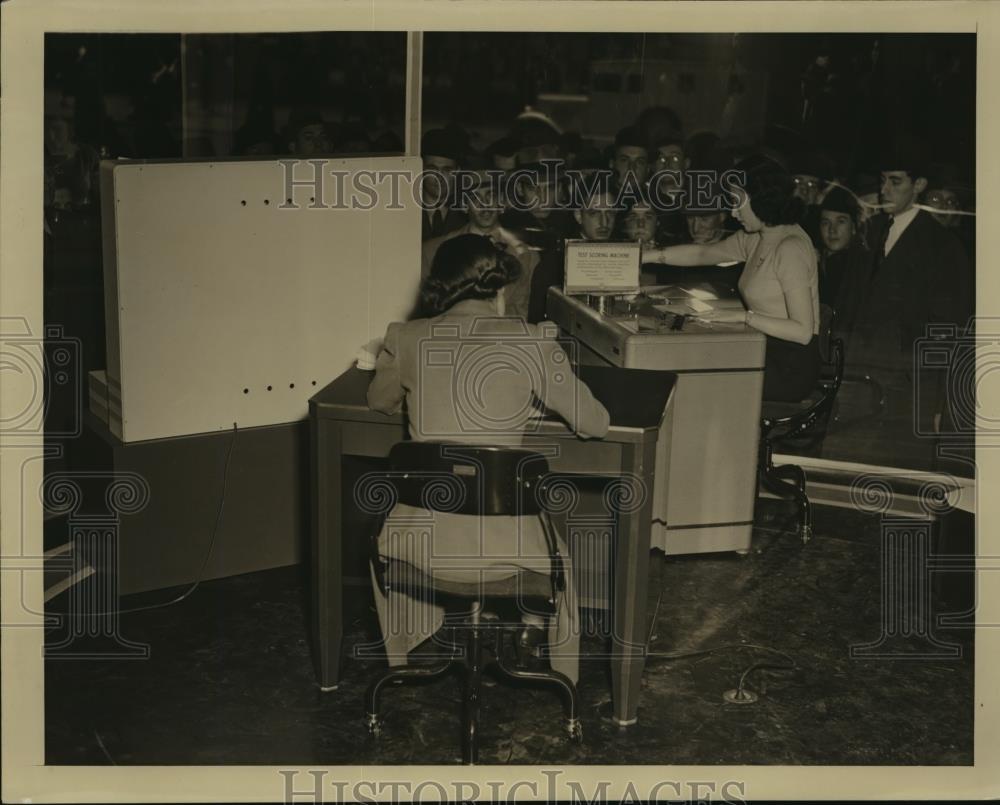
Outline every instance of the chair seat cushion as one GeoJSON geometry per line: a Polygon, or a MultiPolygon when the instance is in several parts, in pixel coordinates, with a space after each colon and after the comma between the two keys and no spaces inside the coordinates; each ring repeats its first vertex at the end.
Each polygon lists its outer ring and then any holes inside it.
{"type": "Polygon", "coordinates": [[[454,581],[431,576],[408,562],[390,559],[387,563],[385,573],[386,581],[393,589],[410,594],[423,591],[429,591],[467,598],[491,597],[504,598],[539,598],[547,600],[553,596],[552,583],[549,575],[520,568],[510,577],[482,582],[466,582],[454,581]]]}

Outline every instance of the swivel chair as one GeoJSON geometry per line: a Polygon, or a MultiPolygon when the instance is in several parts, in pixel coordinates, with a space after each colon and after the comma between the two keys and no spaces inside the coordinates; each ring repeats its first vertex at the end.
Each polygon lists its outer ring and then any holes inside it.
{"type": "Polygon", "coordinates": [[[824,368],[817,389],[805,399],[797,403],[764,402],[761,423],[758,464],[758,475],[760,483],[767,491],[781,498],[794,499],[798,504],[800,515],[798,531],[803,543],[807,543],[812,535],[811,507],[806,491],[806,478],[804,470],[800,466],[791,464],[775,466],[773,462],[774,442],[803,436],[824,427],[830,416],[844,375],[844,346],[842,340],[834,336],[835,311],[827,305],[820,305],[820,325],[819,338],[821,360],[824,368]]]}
{"type": "Polygon", "coordinates": [[[554,614],[556,593],[565,589],[565,574],[551,518],[546,510],[548,465],[544,456],[525,449],[410,441],[396,444],[390,452],[388,472],[374,475],[388,504],[372,537],[372,564],[377,583],[384,594],[393,591],[446,607],[445,627],[452,629],[452,648],[458,647],[455,637],[464,636],[464,650],[430,666],[391,666],[370,684],[365,697],[368,732],[377,737],[381,733],[380,702],[383,689],[390,683],[434,679],[458,670],[464,677],[461,737],[463,763],[478,763],[479,711],[482,672],[494,666],[502,678],[540,683],[555,688],[564,696],[565,729],[572,740],[582,740],[576,688],[567,676],[554,670],[516,670],[507,663],[503,637],[521,631],[520,619],[504,621],[487,616],[498,606],[516,603],[520,611],[554,614]],[[410,563],[381,555],[377,536],[396,501],[425,509],[482,517],[524,515],[539,517],[547,542],[551,572],[543,573],[511,565],[512,576],[498,581],[456,582],[434,577],[410,563]]]}

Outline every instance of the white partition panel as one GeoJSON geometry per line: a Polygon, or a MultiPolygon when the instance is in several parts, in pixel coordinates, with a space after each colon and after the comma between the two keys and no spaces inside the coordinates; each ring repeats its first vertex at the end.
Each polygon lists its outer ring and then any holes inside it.
{"type": "MultiPolygon", "coordinates": [[[[405,318],[415,302],[420,276],[420,212],[411,192],[411,178],[420,173],[420,159],[411,157],[329,159],[320,169],[322,194],[311,184],[286,185],[286,167],[277,161],[111,162],[102,165],[109,396],[120,394],[120,425],[111,428],[125,442],[167,437],[296,421],[306,417],[308,397],[348,367],[362,343],[382,335],[389,321],[405,318]],[[372,206],[372,190],[375,174],[363,172],[397,172],[377,187],[378,199],[372,206]]],[[[295,181],[312,180],[314,165],[300,162],[292,169],[295,181]]]]}

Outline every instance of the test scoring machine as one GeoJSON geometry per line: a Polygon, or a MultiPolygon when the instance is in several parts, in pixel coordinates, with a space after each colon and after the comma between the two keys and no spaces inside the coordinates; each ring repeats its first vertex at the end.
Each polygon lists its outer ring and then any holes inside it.
{"type": "Polygon", "coordinates": [[[734,288],[718,282],[684,282],[682,269],[677,284],[639,287],[640,251],[638,244],[567,241],[565,287],[548,289],[547,317],[578,342],[580,362],[631,368],[672,371],[677,374],[672,424],[658,445],[652,545],[672,554],[749,550],[757,488],[756,474],[765,354],[765,336],[745,325],[701,321],[698,315],[714,309],[743,307],[734,288]]]}

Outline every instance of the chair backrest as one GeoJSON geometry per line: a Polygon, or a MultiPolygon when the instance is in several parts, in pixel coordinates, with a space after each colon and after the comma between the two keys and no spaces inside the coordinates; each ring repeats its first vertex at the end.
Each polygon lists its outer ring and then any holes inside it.
{"type": "Polygon", "coordinates": [[[834,336],[833,330],[836,319],[836,312],[831,306],[820,304],[820,330],[818,336],[821,361],[830,370],[823,372],[820,384],[820,393],[817,399],[812,395],[812,404],[793,413],[783,416],[764,416],[761,421],[762,441],[768,441],[772,432],[777,428],[783,429],[782,438],[802,434],[811,428],[818,422],[832,409],[843,378],[845,357],[843,340],[834,336]]]}
{"type": "Polygon", "coordinates": [[[544,477],[549,472],[546,457],[533,451],[517,447],[465,445],[455,443],[406,441],[398,443],[390,450],[388,478],[394,487],[399,502],[435,511],[484,516],[513,515],[538,515],[544,505],[544,477]]]}

